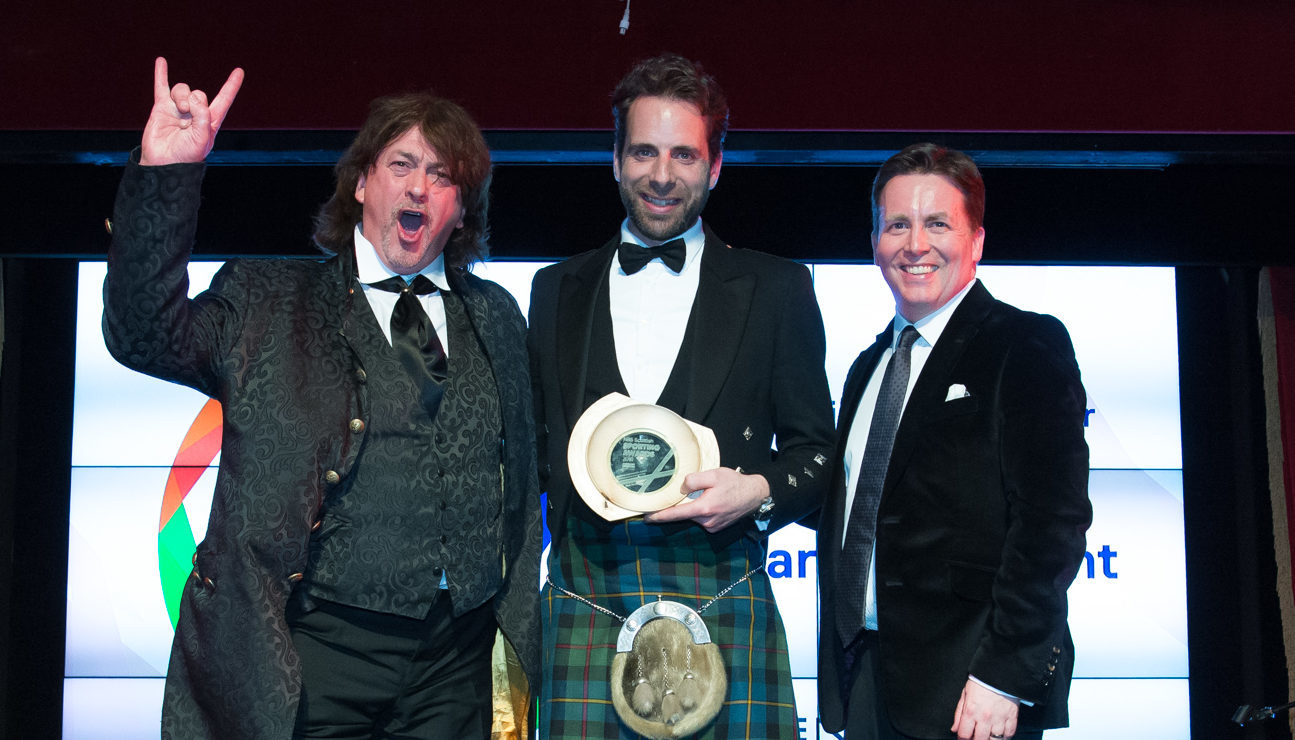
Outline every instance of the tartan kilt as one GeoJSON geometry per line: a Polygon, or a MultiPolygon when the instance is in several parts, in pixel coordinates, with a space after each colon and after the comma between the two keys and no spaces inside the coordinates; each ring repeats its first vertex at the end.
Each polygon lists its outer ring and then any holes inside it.
{"type": "MultiPolygon", "coordinates": [[[[745,537],[719,554],[712,549],[702,528],[694,527],[666,536],[660,527],[636,519],[619,523],[608,534],[575,517],[569,518],[564,539],[553,545],[549,557],[549,577],[554,583],[623,617],[660,595],[698,610],[720,591],[765,561],[764,545],[745,537]]],[[[713,642],[718,646],[727,670],[728,695],[714,723],[693,738],[729,740],[799,737],[785,632],[766,572],[761,570],[708,607],[702,616],[713,642]]],[[[611,702],[609,678],[621,622],[545,584],[541,598],[544,656],[538,725],[541,738],[605,738],[609,740],[634,740],[641,737],[623,727],[611,702]]]]}

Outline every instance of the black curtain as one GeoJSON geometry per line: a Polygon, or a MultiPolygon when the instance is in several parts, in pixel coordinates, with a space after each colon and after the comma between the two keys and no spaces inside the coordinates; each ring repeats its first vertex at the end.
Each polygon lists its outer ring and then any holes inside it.
{"type": "Polygon", "coordinates": [[[61,731],[65,638],[68,528],[77,262],[57,259],[6,259],[3,268],[4,345],[0,374],[0,548],[0,703],[0,738],[58,738],[61,731]]]}
{"type": "MultiPolygon", "coordinates": [[[[1256,325],[1258,268],[1193,267],[1177,269],[1180,378],[1183,448],[1191,725],[1193,738],[1292,738],[1285,717],[1240,728],[1230,720],[1238,705],[1282,705],[1289,700],[1278,603],[1268,471],[1261,359],[1256,325]]],[[[1135,315],[1123,330],[1136,331],[1135,315]]]]}

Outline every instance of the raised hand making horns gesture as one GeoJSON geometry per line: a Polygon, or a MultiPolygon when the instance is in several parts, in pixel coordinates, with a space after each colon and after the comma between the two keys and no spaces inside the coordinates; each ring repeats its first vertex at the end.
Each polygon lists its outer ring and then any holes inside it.
{"type": "Polygon", "coordinates": [[[143,134],[140,163],[149,166],[203,161],[213,147],[215,137],[243,81],[244,72],[240,67],[233,70],[215,98],[209,103],[206,93],[200,90],[192,90],[187,83],[178,83],[173,87],[169,86],[167,60],[161,56],[155,60],[154,81],[154,103],[143,134]]]}

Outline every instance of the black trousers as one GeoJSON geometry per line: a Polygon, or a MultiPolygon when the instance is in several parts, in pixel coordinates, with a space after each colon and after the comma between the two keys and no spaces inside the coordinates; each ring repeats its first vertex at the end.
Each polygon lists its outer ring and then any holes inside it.
{"type": "Polygon", "coordinates": [[[293,642],[302,662],[303,684],[294,738],[408,739],[457,738],[489,740],[491,725],[491,658],[496,626],[490,602],[455,618],[447,592],[441,591],[426,619],[418,620],[325,602],[308,612],[292,606],[287,614],[293,642]]]}
{"type": "MultiPolygon", "coordinates": [[[[848,651],[846,663],[851,666],[846,679],[848,683],[845,736],[850,740],[943,740],[957,737],[953,732],[946,733],[943,738],[930,739],[913,737],[899,732],[890,721],[880,683],[881,674],[877,636],[872,630],[865,630],[848,651]]],[[[1043,731],[1025,731],[1013,736],[1015,740],[1042,740],[1043,731]]],[[[955,706],[949,706],[946,711],[948,724],[952,724],[955,706]]]]}

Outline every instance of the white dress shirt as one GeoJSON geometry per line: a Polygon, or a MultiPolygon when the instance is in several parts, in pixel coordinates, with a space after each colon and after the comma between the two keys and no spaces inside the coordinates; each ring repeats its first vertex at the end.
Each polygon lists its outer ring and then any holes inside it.
{"type": "MultiPolygon", "coordinates": [[[[354,236],[357,277],[361,284],[366,298],[389,344],[391,340],[390,318],[400,294],[372,287],[372,284],[397,275],[389,269],[379,258],[375,248],[362,234],[361,226],[357,224],[354,236]]],[[[418,274],[422,274],[438,287],[439,292],[415,296],[430,319],[447,357],[450,350],[447,327],[447,320],[442,296],[439,291],[449,291],[444,265],[443,253],[418,274]]],[[[415,275],[399,275],[410,283],[415,275]]]]}
{"type": "MultiPolygon", "coordinates": [[[[659,259],[654,259],[634,275],[626,275],[617,258],[612,259],[609,276],[609,299],[614,343],[619,371],[631,398],[645,403],[656,403],[665,387],[680,351],[699,284],[701,258],[705,239],[700,218],[693,226],[680,235],[686,243],[686,259],[681,272],[676,274],[659,259]]],[[[630,232],[627,219],[621,225],[621,240],[643,245],[643,241],[630,232]]]]}
{"type": "MultiPolygon", "coordinates": [[[[849,517],[859,476],[859,465],[855,463],[862,459],[886,366],[897,345],[899,336],[905,327],[913,325],[921,335],[912,347],[909,378],[901,413],[931,352],[946,327],[951,316],[976,281],[972,279],[964,288],[942,307],[915,323],[907,321],[896,312],[890,346],[883,354],[869,380],[850,428],[843,462],[847,476],[845,519],[848,528],[849,517]]],[[[865,605],[865,627],[874,631],[878,628],[875,584],[876,572],[874,540],[865,605]]],[[[1017,697],[1002,691],[970,675],[969,679],[1003,696],[1020,701],[1017,697]]],[[[1022,701],[1026,706],[1033,703],[1022,701]]]]}
{"type": "MultiPolygon", "coordinates": [[[[913,325],[920,334],[911,351],[910,372],[901,410],[901,415],[926,361],[953,313],[975,281],[974,279],[942,307],[915,323],[908,321],[896,312],[890,346],[884,351],[868,382],[849,430],[843,463],[847,477],[844,530],[848,530],[849,517],[858,481],[860,465],[866,446],[872,419],[886,367],[897,345],[899,335],[906,326],[913,325]]],[[[873,557],[870,561],[870,568],[865,605],[865,625],[867,629],[877,630],[875,579],[875,541],[873,557]]],[[[845,531],[841,539],[844,546],[845,531]]]]}

